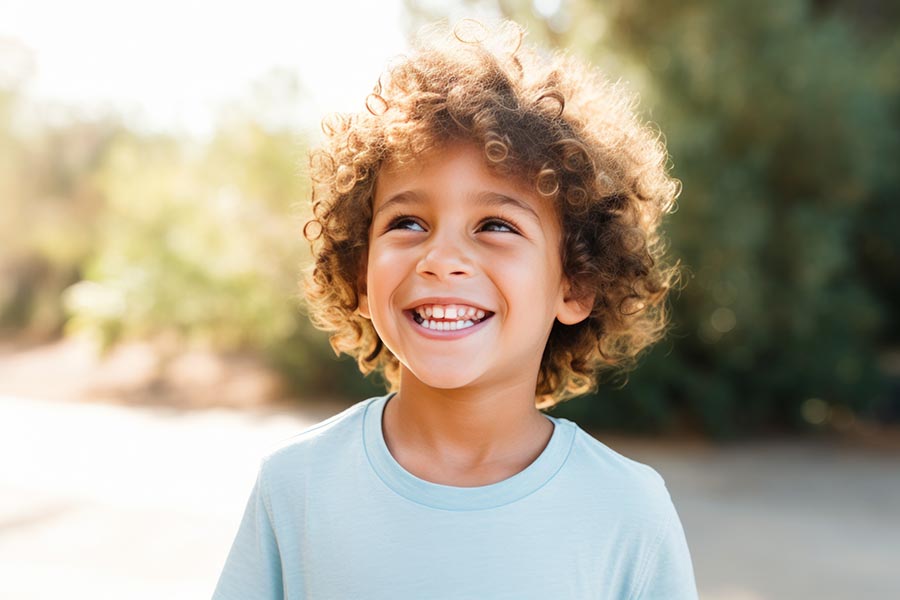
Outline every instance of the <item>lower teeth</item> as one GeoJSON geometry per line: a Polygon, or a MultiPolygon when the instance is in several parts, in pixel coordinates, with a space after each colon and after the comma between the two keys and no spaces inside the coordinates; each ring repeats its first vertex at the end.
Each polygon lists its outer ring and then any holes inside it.
{"type": "Polygon", "coordinates": [[[419,325],[430,330],[437,331],[453,331],[470,328],[484,319],[472,319],[464,321],[429,321],[429,325],[425,326],[425,320],[419,315],[415,313],[414,319],[419,325]],[[456,325],[454,327],[450,327],[451,323],[456,325]]]}

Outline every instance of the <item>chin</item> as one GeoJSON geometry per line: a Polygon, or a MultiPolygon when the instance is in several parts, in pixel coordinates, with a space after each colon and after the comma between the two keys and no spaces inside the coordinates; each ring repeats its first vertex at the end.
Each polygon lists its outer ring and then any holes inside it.
{"type": "Polygon", "coordinates": [[[472,384],[475,378],[474,374],[470,374],[459,372],[447,372],[437,375],[433,371],[425,373],[418,373],[414,370],[407,368],[410,374],[422,384],[430,388],[448,390],[466,387],[472,384]]]}

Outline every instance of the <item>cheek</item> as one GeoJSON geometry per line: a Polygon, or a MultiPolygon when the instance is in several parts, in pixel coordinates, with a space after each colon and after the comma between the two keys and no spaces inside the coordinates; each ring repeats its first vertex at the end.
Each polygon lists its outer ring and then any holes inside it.
{"type": "Polygon", "coordinates": [[[368,272],[370,277],[388,277],[393,273],[397,271],[403,259],[403,255],[389,250],[377,250],[369,255],[368,266],[368,272]]]}
{"type": "Polygon", "coordinates": [[[494,272],[509,279],[518,280],[529,287],[541,286],[557,277],[560,269],[558,265],[539,248],[523,253],[520,249],[507,252],[496,252],[486,258],[494,272]]]}
{"type": "Polygon", "coordinates": [[[403,253],[400,253],[374,248],[369,255],[366,276],[368,293],[370,303],[377,303],[387,295],[392,294],[407,270],[403,253]]]}
{"type": "Polygon", "coordinates": [[[529,310],[536,311],[551,310],[560,287],[562,274],[561,266],[555,256],[549,256],[543,253],[535,253],[527,260],[509,261],[505,270],[508,288],[512,288],[518,297],[530,298],[531,302],[527,305],[529,310]]]}

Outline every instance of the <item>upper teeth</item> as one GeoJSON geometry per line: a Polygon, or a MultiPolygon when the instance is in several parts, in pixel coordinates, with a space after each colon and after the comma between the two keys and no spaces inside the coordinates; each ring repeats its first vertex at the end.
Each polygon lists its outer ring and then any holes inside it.
{"type": "Polygon", "coordinates": [[[482,319],[486,315],[485,311],[470,306],[460,305],[423,305],[413,309],[423,318],[430,318],[454,320],[477,319],[482,319]]]}

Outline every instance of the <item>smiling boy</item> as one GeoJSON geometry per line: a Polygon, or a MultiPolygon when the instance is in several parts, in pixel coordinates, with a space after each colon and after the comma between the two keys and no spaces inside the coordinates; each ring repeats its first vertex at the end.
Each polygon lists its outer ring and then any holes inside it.
{"type": "Polygon", "coordinates": [[[368,112],[338,117],[327,125],[327,144],[311,157],[314,215],[307,227],[315,262],[305,285],[313,322],[330,332],[334,350],[355,355],[363,372],[382,370],[391,387],[388,395],[370,398],[299,434],[265,458],[213,598],[332,598],[689,599],[697,596],[690,556],[681,524],[661,477],[651,468],[619,455],[566,419],[551,417],[540,410],[593,387],[596,369],[631,366],[638,352],[660,338],[665,326],[664,300],[676,270],[663,266],[658,223],[674,202],[678,184],[665,173],[665,148],[629,109],[629,97],[577,60],[557,54],[546,57],[521,44],[522,30],[506,22],[489,36],[422,34],[412,55],[391,69],[367,101],[368,112]]]}

